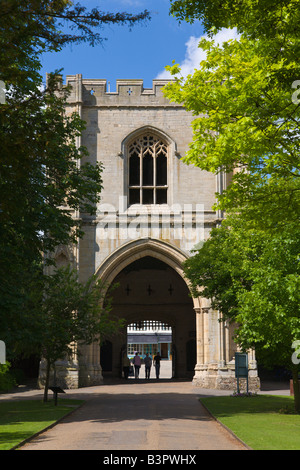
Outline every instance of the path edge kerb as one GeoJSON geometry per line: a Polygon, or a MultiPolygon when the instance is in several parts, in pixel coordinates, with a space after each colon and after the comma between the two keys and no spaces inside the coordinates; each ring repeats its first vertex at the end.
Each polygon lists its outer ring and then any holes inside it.
{"type": "Polygon", "coordinates": [[[236,435],[233,431],[215,417],[207,407],[201,400],[201,398],[199,398],[199,400],[201,404],[206,410],[214,421],[215,421],[225,430],[233,437],[238,441],[248,450],[254,450],[249,446],[237,436],[236,435]]]}
{"type": "Polygon", "coordinates": [[[79,405],[76,406],[71,410],[63,416],[48,426],[35,433],[31,436],[22,441],[16,445],[10,448],[9,450],[16,450],[32,440],[41,434],[48,431],[49,430],[58,424],[66,418],[86,404],[86,401],[85,401],[79,405]]]}

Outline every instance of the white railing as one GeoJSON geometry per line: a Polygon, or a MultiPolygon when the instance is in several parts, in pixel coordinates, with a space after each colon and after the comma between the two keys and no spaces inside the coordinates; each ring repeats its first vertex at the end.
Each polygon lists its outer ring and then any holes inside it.
{"type": "Polygon", "coordinates": [[[172,328],[167,324],[158,321],[152,320],[148,320],[144,321],[133,323],[127,326],[127,332],[150,332],[155,333],[172,332],[172,328]]]}

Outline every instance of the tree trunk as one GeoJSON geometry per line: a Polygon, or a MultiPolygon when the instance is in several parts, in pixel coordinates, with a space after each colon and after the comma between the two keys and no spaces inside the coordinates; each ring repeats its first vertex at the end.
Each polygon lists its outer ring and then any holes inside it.
{"type": "Polygon", "coordinates": [[[295,412],[300,413],[300,394],[299,385],[298,372],[298,367],[294,367],[292,370],[293,381],[294,399],[295,412]]]}
{"type": "Polygon", "coordinates": [[[46,375],[45,383],[44,394],[43,402],[47,402],[48,398],[49,378],[50,380],[50,362],[51,361],[47,360],[46,375]]]}

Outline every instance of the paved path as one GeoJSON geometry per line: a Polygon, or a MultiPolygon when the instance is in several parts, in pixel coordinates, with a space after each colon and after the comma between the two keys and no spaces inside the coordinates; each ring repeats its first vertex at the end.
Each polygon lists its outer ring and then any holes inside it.
{"type": "MultiPolygon", "coordinates": [[[[87,400],[85,404],[51,429],[41,434],[23,446],[22,450],[166,450],[246,450],[244,446],[211,417],[198,400],[201,391],[187,381],[154,380],[146,381],[141,379],[137,381],[132,380],[76,390],[66,390],[68,396],[76,398],[83,398],[87,400]]],[[[214,391],[214,394],[227,394],[229,393],[214,391]]],[[[206,396],[210,392],[205,391],[206,396]]]]}

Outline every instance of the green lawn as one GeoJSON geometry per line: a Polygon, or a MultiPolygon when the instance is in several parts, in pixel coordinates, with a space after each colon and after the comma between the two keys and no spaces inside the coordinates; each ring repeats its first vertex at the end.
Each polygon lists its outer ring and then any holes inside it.
{"type": "Polygon", "coordinates": [[[54,402],[51,398],[46,404],[39,400],[14,401],[6,402],[0,402],[0,450],[8,450],[18,445],[19,443],[46,428],[58,420],[83,403],[84,401],[67,399],[58,399],[58,403],[55,407],[54,402]]]}
{"type": "Polygon", "coordinates": [[[251,397],[212,397],[204,398],[200,400],[207,408],[213,416],[226,426],[238,437],[251,448],[254,450],[300,450],[300,414],[293,414],[293,397],[284,396],[259,395],[251,397]],[[285,412],[289,409],[289,413],[285,412]]]}

